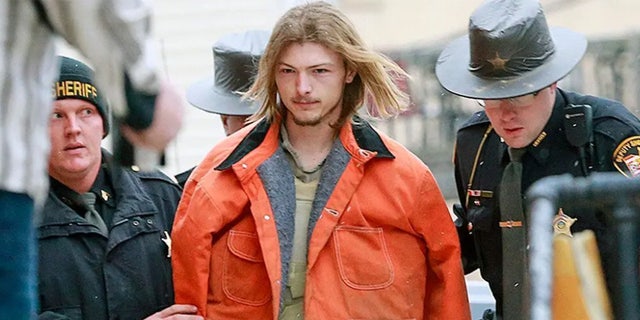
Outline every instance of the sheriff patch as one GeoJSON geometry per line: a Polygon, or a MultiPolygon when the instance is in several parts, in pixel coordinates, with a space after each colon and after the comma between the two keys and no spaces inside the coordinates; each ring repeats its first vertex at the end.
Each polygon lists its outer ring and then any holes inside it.
{"type": "Polygon", "coordinates": [[[640,176],[640,136],[633,136],[624,140],[618,145],[613,154],[613,163],[617,170],[627,177],[635,177],[640,176]]]}
{"type": "Polygon", "coordinates": [[[98,99],[97,89],[90,83],[72,80],[57,81],[54,88],[54,97],[59,99],[60,98],[73,98],[75,97],[88,99],[92,101],[98,99]]]}

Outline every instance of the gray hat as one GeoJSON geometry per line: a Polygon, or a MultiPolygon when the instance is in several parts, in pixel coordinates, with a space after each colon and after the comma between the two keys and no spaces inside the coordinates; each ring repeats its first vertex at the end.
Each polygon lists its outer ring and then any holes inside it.
{"type": "Polygon", "coordinates": [[[520,96],[535,92],[565,77],[580,61],[586,50],[587,42],[584,36],[563,28],[549,28],[541,6],[537,0],[488,0],[475,10],[469,19],[469,34],[453,41],[440,54],[436,67],[436,76],[444,88],[454,94],[465,97],[479,99],[502,99],[520,96]]]}
{"type": "Polygon", "coordinates": [[[263,53],[270,36],[269,31],[252,30],[247,32],[230,34],[223,37],[214,44],[213,49],[214,75],[193,83],[186,91],[186,99],[193,105],[205,111],[225,115],[251,115],[258,110],[259,105],[251,101],[242,100],[240,92],[246,91],[252,83],[257,72],[259,59],[263,53]]]}

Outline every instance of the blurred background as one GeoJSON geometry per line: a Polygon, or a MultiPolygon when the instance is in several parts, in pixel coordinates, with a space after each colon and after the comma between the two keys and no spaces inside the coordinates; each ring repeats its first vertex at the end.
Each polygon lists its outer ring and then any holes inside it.
{"type": "MultiPolygon", "coordinates": [[[[474,0],[333,0],[352,20],[369,46],[390,55],[414,77],[406,86],[412,98],[412,108],[397,118],[376,123],[378,127],[401,142],[423,159],[433,170],[446,198],[455,198],[455,192],[451,163],[454,136],[457,126],[478,108],[474,102],[447,94],[440,87],[434,76],[434,65],[440,51],[449,41],[466,33],[469,15],[482,1],[474,0]]],[[[637,114],[640,113],[640,33],[640,0],[541,0],[550,25],[567,27],[586,34],[590,41],[588,53],[577,69],[561,82],[560,87],[620,100],[637,114]]],[[[159,43],[166,75],[174,82],[185,89],[192,83],[213,73],[212,45],[223,34],[251,29],[270,30],[280,15],[290,7],[305,1],[287,0],[155,0],[155,35],[159,43]]],[[[184,127],[177,139],[167,151],[167,166],[163,169],[170,174],[180,173],[198,163],[212,146],[224,137],[218,116],[190,107],[187,111],[184,127]]]]}
{"type": "MultiPolygon", "coordinates": [[[[456,128],[471,114],[479,109],[474,102],[452,96],[443,91],[435,78],[434,67],[438,54],[448,42],[466,33],[469,15],[482,1],[476,0],[335,0],[329,1],[343,10],[352,20],[369,46],[389,55],[414,77],[405,87],[413,98],[410,110],[396,118],[375,123],[377,127],[398,140],[419,156],[432,169],[445,196],[452,203],[456,197],[451,160],[456,128]]],[[[566,27],[585,34],[589,40],[588,52],[578,67],[559,84],[563,88],[620,100],[636,114],[640,114],[640,10],[640,0],[541,0],[549,25],[566,27]]],[[[251,29],[270,29],[282,13],[292,6],[307,1],[285,0],[154,0],[155,6],[154,31],[161,53],[163,67],[167,77],[184,89],[192,83],[213,73],[212,45],[223,34],[251,29]]],[[[162,169],[172,176],[197,164],[212,147],[225,136],[218,116],[188,106],[184,126],[177,139],[166,152],[167,165],[162,169]]],[[[474,319],[478,318],[478,311],[493,303],[486,286],[475,273],[468,276],[471,299],[474,304],[474,319]]]]}
{"type": "MultiPolygon", "coordinates": [[[[419,156],[433,171],[446,198],[456,198],[451,162],[455,132],[458,126],[472,113],[479,109],[475,102],[448,94],[438,84],[434,72],[437,56],[448,42],[466,34],[469,16],[482,0],[329,0],[349,16],[369,46],[390,56],[411,74],[412,79],[404,86],[413,99],[410,109],[396,118],[376,122],[376,126],[402,143],[419,156]]],[[[636,114],[640,114],[640,6],[639,0],[541,0],[549,25],[566,27],[585,34],[589,40],[588,52],[577,68],[559,84],[562,88],[601,96],[621,101],[636,114]]],[[[213,74],[212,45],[224,34],[254,29],[271,30],[277,19],[290,7],[308,1],[294,0],[149,0],[156,6],[153,25],[164,74],[185,91],[191,83],[213,74]]],[[[171,175],[179,173],[197,164],[211,148],[225,136],[218,116],[193,107],[187,107],[184,126],[175,142],[167,149],[165,172],[171,175]]],[[[60,53],[81,58],[83,57],[60,42],[60,53]]]]}

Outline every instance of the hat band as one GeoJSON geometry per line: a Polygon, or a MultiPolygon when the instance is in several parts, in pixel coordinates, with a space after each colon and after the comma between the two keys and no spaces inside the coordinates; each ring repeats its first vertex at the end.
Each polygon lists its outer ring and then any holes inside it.
{"type": "Polygon", "coordinates": [[[471,62],[469,65],[468,70],[480,77],[490,79],[494,79],[514,77],[522,75],[524,73],[531,71],[544,64],[549,57],[553,55],[554,51],[552,48],[551,50],[543,52],[543,56],[533,57],[502,57],[499,52],[495,52],[494,56],[478,62],[471,62]]]}
{"type": "Polygon", "coordinates": [[[91,102],[97,106],[99,103],[98,92],[95,86],[90,83],[74,80],[62,80],[55,83],[54,92],[54,98],[59,99],[76,98],[86,100],[91,102]]]}

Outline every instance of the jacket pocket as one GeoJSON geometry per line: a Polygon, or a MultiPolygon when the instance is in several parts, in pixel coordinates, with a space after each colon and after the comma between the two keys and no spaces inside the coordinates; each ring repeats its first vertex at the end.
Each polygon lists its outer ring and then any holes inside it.
{"type": "Polygon", "coordinates": [[[224,256],[223,267],[223,289],[226,296],[232,300],[244,304],[254,306],[260,306],[271,300],[271,288],[260,246],[258,236],[254,233],[245,232],[230,230],[227,240],[227,249],[224,256]]]}
{"type": "Polygon", "coordinates": [[[336,257],[341,278],[345,284],[354,289],[363,290],[372,290],[386,288],[393,282],[394,276],[394,270],[385,240],[382,228],[373,228],[349,226],[341,226],[334,229],[334,241],[336,257]]]}

